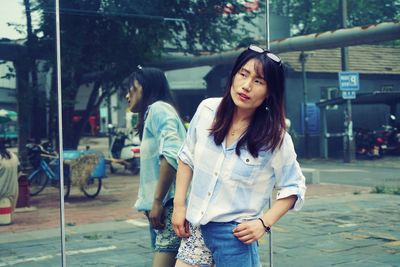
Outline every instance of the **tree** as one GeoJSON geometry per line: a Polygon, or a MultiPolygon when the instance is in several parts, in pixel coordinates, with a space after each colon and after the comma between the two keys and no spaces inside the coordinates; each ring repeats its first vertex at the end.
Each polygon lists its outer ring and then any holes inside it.
{"type": "MultiPolygon", "coordinates": [[[[317,33],[341,28],[341,21],[340,0],[273,0],[271,3],[271,11],[277,14],[289,17],[294,35],[303,35],[313,33],[317,33]]],[[[388,21],[392,21],[400,19],[400,0],[350,0],[347,1],[348,7],[348,23],[349,27],[359,26],[373,24],[388,21]]]]}
{"type": "MultiPolygon", "coordinates": [[[[204,51],[210,52],[218,51],[227,46],[231,47],[236,45],[241,36],[232,36],[232,29],[238,27],[239,16],[224,14],[223,8],[229,1],[203,0],[156,0],[152,1],[134,0],[61,0],[60,5],[62,82],[64,143],[66,148],[77,148],[82,130],[91,114],[108,95],[123,88],[123,81],[138,64],[144,64],[161,58],[166,46],[193,54],[198,54],[204,51]],[[79,86],[89,82],[94,83],[86,110],[81,120],[74,129],[72,119],[79,86]],[[101,87],[103,94],[99,95],[101,87]]],[[[55,21],[53,1],[45,0],[36,0],[36,10],[41,13],[40,26],[35,32],[38,39],[38,51],[47,52],[50,66],[55,69],[55,21]]],[[[253,13],[247,13],[244,18],[255,15],[253,13]]]]}

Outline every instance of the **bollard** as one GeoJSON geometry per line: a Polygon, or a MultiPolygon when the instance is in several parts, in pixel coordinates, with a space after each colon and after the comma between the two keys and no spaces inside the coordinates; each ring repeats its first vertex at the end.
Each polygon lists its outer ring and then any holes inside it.
{"type": "Polygon", "coordinates": [[[5,197],[0,199],[0,225],[6,225],[11,224],[11,215],[12,211],[11,202],[9,198],[7,197],[5,197]]]}

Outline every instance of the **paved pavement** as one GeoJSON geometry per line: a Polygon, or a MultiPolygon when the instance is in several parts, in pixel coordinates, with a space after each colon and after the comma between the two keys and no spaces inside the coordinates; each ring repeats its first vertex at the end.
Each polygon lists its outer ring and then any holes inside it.
{"type": "MultiPolygon", "coordinates": [[[[333,160],[300,160],[302,166],[321,170],[321,184],[308,185],[305,207],[299,212],[289,212],[273,229],[273,262],[275,266],[400,266],[400,196],[392,194],[376,194],[370,193],[372,187],[383,182],[387,187],[400,189],[400,158],[389,158],[379,161],[359,161],[348,164],[333,160]]],[[[138,178],[120,170],[117,174],[104,179],[104,186],[99,196],[93,200],[84,197],[82,193],[75,189],[65,206],[66,218],[66,258],[67,266],[125,266],[144,267],[151,266],[152,251],[149,247],[148,225],[143,215],[134,211],[131,207],[137,192],[138,178]]],[[[0,266],[60,266],[60,232],[57,227],[59,215],[57,192],[54,188],[46,188],[44,192],[31,199],[31,210],[16,212],[12,225],[0,226],[0,266]]],[[[264,266],[269,266],[268,239],[260,240],[261,257],[264,266]]],[[[88,140],[93,149],[102,149],[101,144],[88,140]]]]}

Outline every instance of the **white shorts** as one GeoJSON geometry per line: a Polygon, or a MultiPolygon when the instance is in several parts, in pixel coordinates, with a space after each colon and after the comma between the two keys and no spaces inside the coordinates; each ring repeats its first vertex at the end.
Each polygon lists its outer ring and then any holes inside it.
{"type": "Polygon", "coordinates": [[[194,226],[189,223],[189,227],[190,235],[188,238],[182,238],[180,246],[178,251],[177,258],[183,262],[190,265],[198,265],[202,267],[209,267],[213,266],[213,261],[211,252],[206,246],[204,242],[200,227],[198,226],[194,226]]]}

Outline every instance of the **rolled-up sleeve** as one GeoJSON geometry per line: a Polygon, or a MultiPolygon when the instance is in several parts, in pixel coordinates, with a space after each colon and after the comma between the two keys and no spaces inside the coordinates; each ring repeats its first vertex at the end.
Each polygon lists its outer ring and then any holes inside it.
{"type": "Polygon", "coordinates": [[[282,146],[276,151],[272,164],[276,180],[275,183],[275,187],[277,190],[277,199],[280,199],[288,197],[292,195],[296,195],[297,199],[293,207],[293,210],[300,210],[304,204],[306,188],[305,183],[305,178],[298,163],[296,159],[297,156],[295,152],[293,143],[290,135],[286,133],[283,142],[282,146]]]}
{"type": "Polygon", "coordinates": [[[197,110],[190,123],[187,134],[185,140],[180,149],[178,153],[178,158],[183,162],[188,165],[193,169],[194,163],[193,165],[194,159],[194,152],[197,138],[196,135],[196,128],[199,121],[200,114],[202,109],[201,103],[197,109],[197,110]]]}
{"type": "Polygon", "coordinates": [[[163,156],[172,167],[177,168],[177,154],[183,142],[184,138],[184,127],[180,119],[175,112],[161,105],[154,105],[154,108],[151,109],[148,116],[152,116],[152,120],[149,120],[151,124],[152,132],[157,134],[156,138],[158,139],[159,149],[159,157],[163,156]]]}

